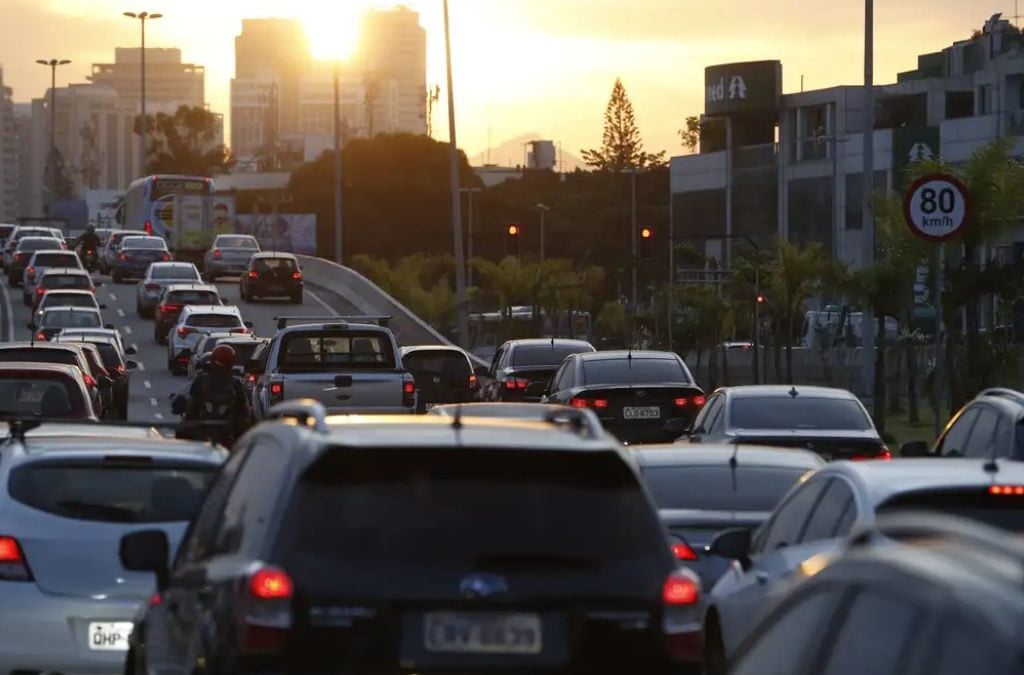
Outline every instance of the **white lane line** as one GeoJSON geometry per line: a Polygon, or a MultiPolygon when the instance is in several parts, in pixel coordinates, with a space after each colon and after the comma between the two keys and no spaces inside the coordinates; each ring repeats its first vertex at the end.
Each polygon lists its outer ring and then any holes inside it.
{"type": "Polygon", "coordinates": [[[161,413],[155,413],[154,416],[156,420],[163,420],[164,418],[163,414],[161,413]]]}
{"type": "Polygon", "coordinates": [[[146,389],[150,389],[152,388],[152,384],[149,380],[145,380],[144,379],[143,384],[146,389]]]}
{"type": "Polygon", "coordinates": [[[145,369],[145,364],[140,361],[139,360],[137,370],[142,371],[146,370],[145,369]]]}
{"type": "Polygon", "coordinates": [[[155,398],[150,398],[150,401],[151,405],[155,407],[158,406],[158,400],[155,398]]]}
{"type": "Polygon", "coordinates": [[[338,312],[327,303],[315,293],[308,289],[304,291],[313,299],[325,309],[333,316],[339,316],[338,312]]]}
{"type": "Polygon", "coordinates": [[[109,296],[112,301],[116,301],[117,299],[116,295],[112,292],[111,293],[110,291],[109,296]]]}
{"type": "Polygon", "coordinates": [[[123,309],[119,308],[117,310],[118,317],[124,318],[125,317],[125,313],[123,309]]]}
{"type": "Polygon", "coordinates": [[[132,332],[132,330],[130,326],[126,325],[125,324],[124,329],[125,334],[129,334],[129,336],[132,332]]]}
{"type": "Polygon", "coordinates": [[[12,307],[7,286],[5,284],[0,287],[2,290],[2,296],[6,322],[8,338],[9,341],[14,341],[15,339],[13,315],[12,307]]]}

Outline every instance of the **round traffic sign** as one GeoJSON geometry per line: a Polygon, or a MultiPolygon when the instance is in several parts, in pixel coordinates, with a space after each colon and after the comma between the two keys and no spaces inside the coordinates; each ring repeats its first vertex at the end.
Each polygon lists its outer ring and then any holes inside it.
{"type": "Polygon", "coordinates": [[[954,177],[943,174],[931,174],[916,180],[906,191],[903,204],[904,216],[907,225],[915,236],[929,241],[938,242],[946,241],[958,235],[967,222],[969,211],[969,194],[963,183],[954,177]]]}

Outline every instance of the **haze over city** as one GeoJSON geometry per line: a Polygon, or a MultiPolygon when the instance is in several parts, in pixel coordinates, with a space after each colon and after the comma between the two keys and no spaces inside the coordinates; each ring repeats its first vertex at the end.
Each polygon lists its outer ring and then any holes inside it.
{"type": "MultiPolygon", "coordinates": [[[[453,0],[451,14],[459,143],[469,156],[528,132],[560,142],[568,153],[596,145],[600,141],[602,113],[615,77],[621,77],[633,102],[648,150],[681,151],[676,131],[685,116],[703,111],[703,67],[717,62],[780,58],[784,65],[784,91],[799,90],[801,74],[807,88],[858,83],[862,76],[862,2],[796,0],[693,3],[669,0],[453,0]]],[[[84,81],[92,63],[112,61],[114,47],[137,47],[138,25],[122,16],[123,11],[163,12],[164,17],[147,29],[147,47],[181,47],[183,61],[206,67],[206,97],[212,111],[225,114],[225,127],[230,127],[229,81],[234,71],[234,42],[243,18],[277,16],[303,19],[315,57],[350,56],[356,45],[359,17],[368,8],[394,5],[361,0],[337,2],[260,0],[209,2],[186,0],[127,3],[122,0],[0,0],[0,56],[6,85],[13,88],[15,102],[43,96],[50,74],[33,62],[38,58],[69,58],[74,63],[60,72],[61,84],[84,81]]],[[[914,68],[917,55],[966,37],[981,17],[997,12],[1013,13],[1012,3],[994,0],[963,3],[952,0],[895,0],[876,7],[876,82],[893,82],[898,71],[914,68]]],[[[416,11],[427,34],[428,86],[444,83],[443,22],[439,0],[409,0],[404,4],[416,11]]],[[[434,114],[435,138],[447,138],[444,92],[434,114]]],[[[522,157],[491,157],[496,164],[521,163],[522,157]]]]}

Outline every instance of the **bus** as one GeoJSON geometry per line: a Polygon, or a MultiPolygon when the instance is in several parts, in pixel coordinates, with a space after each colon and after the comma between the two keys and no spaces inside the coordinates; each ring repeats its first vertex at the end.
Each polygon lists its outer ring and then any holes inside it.
{"type": "Polygon", "coordinates": [[[496,311],[470,314],[468,318],[469,338],[469,351],[475,356],[489,363],[492,359],[498,347],[506,340],[521,338],[565,338],[593,340],[593,324],[591,314],[584,311],[560,312],[552,316],[539,309],[540,333],[538,335],[533,306],[512,306],[505,312],[496,311]]]}
{"type": "Polygon", "coordinates": [[[165,239],[170,249],[178,255],[191,252],[201,255],[223,227],[214,217],[214,183],[210,177],[198,176],[161,174],[144,177],[133,181],[125,194],[123,205],[118,214],[118,223],[124,229],[142,231],[165,239]]]}

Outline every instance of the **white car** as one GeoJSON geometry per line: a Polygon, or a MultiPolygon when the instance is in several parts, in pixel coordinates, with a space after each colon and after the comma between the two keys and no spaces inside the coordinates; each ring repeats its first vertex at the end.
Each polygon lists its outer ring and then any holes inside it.
{"type": "Polygon", "coordinates": [[[28,324],[29,329],[37,331],[36,340],[43,341],[50,340],[64,329],[69,328],[113,328],[104,324],[99,310],[90,308],[70,307],[53,307],[37,315],[36,321],[28,324]]]}
{"type": "Polygon", "coordinates": [[[90,308],[98,310],[106,309],[106,305],[99,303],[94,293],[82,290],[54,290],[45,294],[39,302],[36,310],[37,315],[53,307],[69,307],[90,308]]]}
{"type": "Polygon", "coordinates": [[[76,252],[64,250],[41,250],[33,253],[29,260],[24,272],[22,288],[23,294],[23,302],[27,307],[32,305],[38,281],[46,270],[51,268],[84,269],[76,252]]]}
{"type": "Polygon", "coordinates": [[[58,338],[63,341],[68,341],[82,337],[103,337],[115,339],[119,350],[126,355],[135,355],[137,352],[134,347],[126,347],[119,330],[112,328],[69,328],[61,330],[58,334],[58,338]]]}
{"type": "Polygon", "coordinates": [[[153,262],[149,267],[137,290],[136,311],[140,318],[152,318],[156,307],[165,289],[172,284],[195,282],[200,283],[202,279],[197,268],[193,263],[183,262],[153,262]]]}
{"type": "Polygon", "coordinates": [[[196,347],[202,334],[225,332],[240,335],[250,335],[253,323],[244,321],[239,309],[235,306],[213,305],[189,305],[184,308],[176,324],[168,333],[167,368],[173,374],[177,375],[186,373],[191,354],[196,347]]]}

